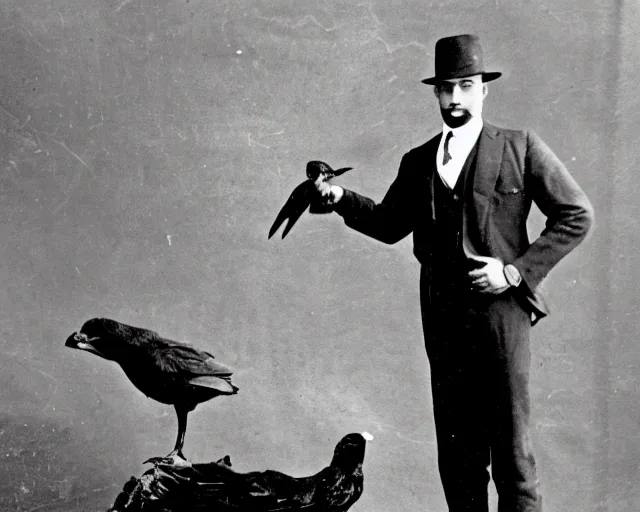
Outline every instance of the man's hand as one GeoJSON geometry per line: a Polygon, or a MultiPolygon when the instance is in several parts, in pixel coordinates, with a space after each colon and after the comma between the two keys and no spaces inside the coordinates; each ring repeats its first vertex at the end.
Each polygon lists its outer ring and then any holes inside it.
{"type": "Polygon", "coordinates": [[[471,271],[468,274],[471,280],[471,285],[473,289],[482,293],[499,294],[507,290],[510,286],[507,281],[504,274],[504,266],[502,262],[495,258],[479,256],[472,256],[472,259],[479,262],[485,263],[485,266],[471,271]]]}
{"type": "Polygon", "coordinates": [[[314,181],[314,185],[319,194],[321,203],[325,205],[334,205],[343,197],[344,191],[341,186],[334,185],[320,178],[314,181]]]}

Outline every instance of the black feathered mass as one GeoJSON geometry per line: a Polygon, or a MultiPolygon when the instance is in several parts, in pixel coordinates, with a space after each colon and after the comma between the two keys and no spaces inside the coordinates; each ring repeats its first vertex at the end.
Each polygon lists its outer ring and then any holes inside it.
{"type": "Polygon", "coordinates": [[[116,500],[110,512],[135,512],[139,510],[191,512],[201,510],[214,510],[218,512],[292,512],[296,511],[315,512],[345,512],[361,497],[363,490],[363,465],[366,443],[372,437],[366,433],[351,433],[342,438],[335,448],[331,464],[314,475],[299,478],[271,470],[259,472],[239,473],[231,469],[228,456],[216,463],[175,466],[158,464],[139,479],[132,479],[116,500]]]}

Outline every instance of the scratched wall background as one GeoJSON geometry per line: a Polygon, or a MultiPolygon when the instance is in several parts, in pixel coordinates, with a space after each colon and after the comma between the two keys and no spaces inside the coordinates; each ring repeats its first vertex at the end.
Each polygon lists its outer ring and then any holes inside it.
{"type": "Polygon", "coordinates": [[[339,182],[379,200],[396,173],[402,153],[437,133],[440,122],[432,92],[419,81],[433,73],[433,46],[438,37],[469,31],[482,36],[488,67],[505,72],[490,88],[485,117],[498,124],[536,129],[562,158],[593,200],[599,226],[590,239],[556,268],[545,284],[555,313],[534,329],[533,403],[535,440],[547,510],[628,511],[638,508],[639,412],[637,329],[638,178],[635,173],[638,134],[636,83],[638,7],[631,1],[382,1],[290,1],[120,0],[0,0],[0,233],[1,237],[0,510],[79,511],[107,509],[127,478],[143,472],[142,460],[169,452],[177,429],[172,408],[152,402],[136,391],[114,364],[63,347],[65,338],[91,316],[108,316],[205,347],[236,369],[240,395],[208,402],[191,414],[185,452],[195,461],[213,460],[228,453],[239,471],[270,468],[301,475],[317,471],[329,461],[335,443],[346,432],[368,430],[375,436],[365,462],[365,492],[354,511],[445,510],[437,471],[427,363],[422,346],[417,284],[418,271],[409,239],[389,248],[347,230],[338,217],[302,218],[287,239],[266,241],[269,225],[311,158],[356,168],[339,182]]]}

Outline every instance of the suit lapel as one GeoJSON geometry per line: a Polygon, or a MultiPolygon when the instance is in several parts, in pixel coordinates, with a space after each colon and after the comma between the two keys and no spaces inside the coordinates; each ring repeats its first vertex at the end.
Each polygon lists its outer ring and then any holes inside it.
{"type": "MultiPolygon", "coordinates": [[[[486,226],[490,203],[500,171],[503,156],[505,139],[502,133],[495,127],[485,122],[484,126],[479,138],[476,166],[473,182],[473,205],[465,205],[465,210],[470,206],[475,208],[475,215],[482,238],[486,243],[486,226]]],[[[465,219],[469,218],[469,211],[464,212],[465,219]]]]}

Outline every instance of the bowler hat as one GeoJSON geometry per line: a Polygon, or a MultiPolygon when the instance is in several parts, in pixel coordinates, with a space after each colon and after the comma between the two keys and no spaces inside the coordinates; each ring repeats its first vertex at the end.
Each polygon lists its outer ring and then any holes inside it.
{"type": "Polygon", "coordinates": [[[501,76],[502,72],[488,72],[484,70],[482,49],[478,37],[470,34],[464,34],[443,38],[437,41],[435,47],[435,76],[421,81],[426,84],[436,84],[444,80],[459,78],[481,74],[485,83],[494,80],[501,76]]]}

